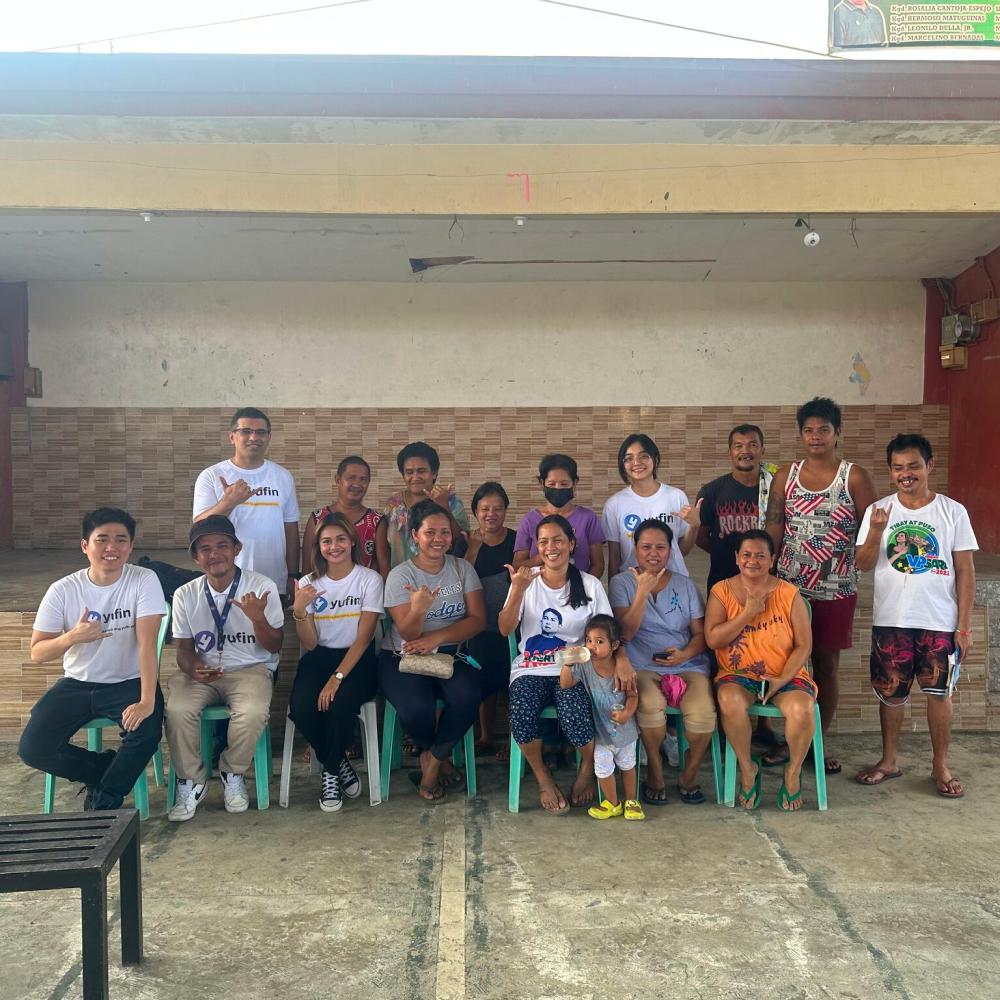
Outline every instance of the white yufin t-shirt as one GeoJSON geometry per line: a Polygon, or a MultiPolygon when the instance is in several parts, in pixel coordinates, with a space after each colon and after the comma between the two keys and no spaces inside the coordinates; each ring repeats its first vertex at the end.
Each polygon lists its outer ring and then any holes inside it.
{"type": "MultiPolygon", "coordinates": [[[[217,646],[217,626],[204,594],[205,577],[201,576],[179,588],[174,594],[172,631],[175,638],[194,638],[195,651],[207,665],[230,671],[265,662],[271,671],[277,668],[280,653],[269,653],[256,639],[253,622],[233,603],[225,623],[225,638],[221,658],[217,646]]],[[[244,569],[233,597],[240,601],[247,592],[254,592],[258,598],[268,591],[264,616],[272,627],[280,629],[284,626],[284,613],[281,607],[279,592],[274,582],[261,574],[244,569]]],[[[224,610],[229,588],[217,593],[210,583],[209,590],[220,615],[224,610]]]]}
{"type": "Polygon", "coordinates": [[[99,614],[105,632],[112,632],[108,638],[74,645],[63,656],[64,675],[80,681],[99,683],[115,683],[139,677],[139,649],[135,626],[138,618],[165,614],[165,600],[158,578],[151,570],[126,563],[118,582],[101,588],[90,581],[87,568],[56,581],[49,587],[38,608],[33,627],[38,631],[61,634],[70,631],[79,621],[85,606],[94,621],[99,614]]]}
{"type": "Polygon", "coordinates": [[[193,518],[197,519],[222,499],[224,491],[220,480],[224,479],[230,485],[242,478],[257,493],[235,509],[229,515],[243,548],[235,561],[239,566],[262,574],[276,583],[281,594],[285,593],[287,582],[286,546],[284,524],[293,522],[298,526],[299,512],[293,478],[286,468],[266,460],[258,470],[243,470],[227,460],[204,469],[197,478],[194,491],[193,518]]]}
{"type": "Polygon", "coordinates": [[[600,580],[590,574],[581,573],[588,602],[575,609],[569,606],[569,583],[557,591],[546,586],[539,574],[526,589],[519,610],[521,638],[518,655],[512,664],[511,681],[524,674],[539,676],[559,676],[560,668],[555,661],[555,652],[570,646],[585,645],[585,624],[595,613],[612,614],[611,607],[600,580]]]}
{"type": "MultiPolygon", "coordinates": [[[[962,504],[938,493],[930,503],[918,509],[904,508],[898,494],[876,502],[875,506],[885,510],[892,503],[890,520],[884,532],[874,572],[875,588],[873,622],[875,626],[923,629],[946,632],[955,631],[958,623],[958,607],[954,569],[954,552],[979,550],[967,511],[962,504]]],[[[872,507],[865,512],[857,538],[859,547],[866,540],[869,532],[872,507]]]]}
{"type": "Polygon", "coordinates": [[[689,524],[674,514],[690,502],[682,490],[662,483],[657,492],[649,497],[641,497],[629,486],[616,493],[608,500],[603,508],[601,522],[607,541],[619,543],[621,556],[620,571],[637,565],[632,537],[634,529],[645,519],[654,518],[666,523],[670,528],[674,537],[667,566],[671,571],[685,576],[689,575],[677,542],[689,531],[689,524]]]}
{"type": "MultiPolygon", "coordinates": [[[[383,595],[383,580],[378,572],[355,564],[351,572],[342,580],[336,581],[324,575],[313,585],[321,592],[307,609],[307,613],[313,614],[320,646],[337,649],[347,649],[356,641],[361,612],[375,612],[380,616],[384,614],[383,595]]],[[[300,587],[313,582],[313,574],[301,578],[300,587]]]]}

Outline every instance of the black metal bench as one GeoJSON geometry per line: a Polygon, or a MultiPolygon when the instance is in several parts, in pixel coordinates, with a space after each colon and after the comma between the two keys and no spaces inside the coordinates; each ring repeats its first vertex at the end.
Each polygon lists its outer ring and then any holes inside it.
{"type": "Polygon", "coordinates": [[[82,963],[84,1000],[108,1000],[107,875],[119,860],[121,908],[122,964],[140,964],[143,956],[139,816],[135,809],[67,814],[0,817],[0,893],[80,887],[82,906],[82,963]]]}

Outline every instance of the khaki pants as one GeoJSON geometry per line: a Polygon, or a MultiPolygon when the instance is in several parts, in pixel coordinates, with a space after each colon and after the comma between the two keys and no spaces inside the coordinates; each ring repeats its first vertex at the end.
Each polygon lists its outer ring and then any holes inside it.
{"type": "MultiPolygon", "coordinates": [[[[716,714],[711,682],[706,675],[695,672],[682,672],[678,675],[686,682],[687,688],[679,706],[683,717],[686,730],[691,733],[712,733],[716,727],[716,714]]],[[[667,702],[660,686],[660,675],[651,670],[638,670],[637,675],[639,702],[636,718],[641,729],[656,729],[665,725],[664,714],[667,702]]]]}
{"type": "Polygon", "coordinates": [[[172,761],[178,777],[204,784],[207,775],[201,752],[201,714],[205,708],[217,705],[226,705],[230,712],[227,747],[220,758],[220,769],[227,773],[246,774],[253,759],[256,744],[269,718],[269,709],[273,688],[271,672],[265,664],[256,664],[246,668],[228,672],[216,681],[201,684],[179,671],[171,677],[165,716],[165,730],[172,761]]]}

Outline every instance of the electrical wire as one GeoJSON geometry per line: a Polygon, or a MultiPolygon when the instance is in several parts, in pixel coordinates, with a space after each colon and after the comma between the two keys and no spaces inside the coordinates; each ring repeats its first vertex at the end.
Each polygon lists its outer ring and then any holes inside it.
{"type": "Polygon", "coordinates": [[[761,44],[777,48],[826,59],[843,60],[843,56],[836,56],[829,53],[745,36],[733,35],[712,30],[656,20],[626,13],[607,10],[569,2],[565,0],[537,0],[537,2],[629,20],[647,24],[666,27],[724,39],[761,44]]]}
{"type": "Polygon", "coordinates": [[[30,50],[34,52],[51,52],[69,48],[77,48],[81,46],[115,42],[133,38],[226,25],[283,16],[325,10],[333,8],[370,2],[373,0],[342,0],[338,2],[291,10],[287,10],[220,21],[153,30],[72,43],[30,50]]]}

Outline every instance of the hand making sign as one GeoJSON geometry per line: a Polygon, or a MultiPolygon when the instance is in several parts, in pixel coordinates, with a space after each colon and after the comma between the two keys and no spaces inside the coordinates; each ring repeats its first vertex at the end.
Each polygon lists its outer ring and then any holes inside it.
{"type": "Polygon", "coordinates": [[[1000,3],[971,2],[961,3],[930,0],[831,0],[830,42],[832,50],[857,48],[937,45],[986,46],[997,45],[1000,33],[1000,3]]]}

